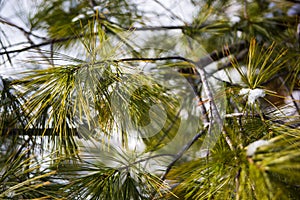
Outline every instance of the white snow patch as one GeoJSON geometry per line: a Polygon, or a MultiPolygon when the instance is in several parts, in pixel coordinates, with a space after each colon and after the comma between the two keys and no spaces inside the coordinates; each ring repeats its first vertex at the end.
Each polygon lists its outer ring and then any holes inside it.
{"type": "Polygon", "coordinates": [[[93,10],[97,11],[95,10],[98,10],[100,11],[101,10],[101,6],[95,6],[94,5],[93,10]]]}
{"type": "Polygon", "coordinates": [[[250,104],[254,104],[255,101],[260,97],[264,97],[265,95],[265,91],[262,89],[257,88],[255,89],[244,88],[240,90],[239,95],[248,95],[248,103],[250,104]]]}
{"type": "Polygon", "coordinates": [[[258,148],[262,146],[265,146],[270,144],[270,142],[266,140],[259,140],[257,141],[256,141],[248,145],[246,154],[250,157],[254,155],[257,149],[258,148]]]}
{"type": "Polygon", "coordinates": [[[75,22],[81,19],[84,19],[85,17],[85,15],[81,14],[79,14],[79,15],[73,18],[72,21],[73,22],[75,22]]]}
{"type": "Polygon", "coordinates": [[[92,10],[88,10],[86,13],[86,15],[90,15],[89,16],[94,14],[94,11],[92,10]]]}

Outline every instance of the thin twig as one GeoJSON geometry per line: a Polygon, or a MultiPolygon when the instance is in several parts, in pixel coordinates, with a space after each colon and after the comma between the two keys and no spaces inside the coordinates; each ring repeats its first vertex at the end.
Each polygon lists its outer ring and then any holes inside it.
{"type": "Polygon", "coordinates": [[[2,23],[10,26],[16,28],[22,32],[26,35],[31,35],[37,38],[46,40],[47,38],[39,36],[29,31],[27,31],[23,28],[11,22],[10,22],[6,19],[0,16],[0,23],[2,23]]]}
{"type": "Polygon", "coordinates": [[[156,155],[150,156],[149,157],[138,160],[127,165],[119,168],[117,169],[120,170],[126,169],[132,166],[133,165],[143,162],[147,161],[154,158],[161,157],[175,157],[175,155],[173,154],[160,154],[156,155]]]}
{"type": "Polygon", "coordinates": [[[236,185],[235,187],[236,195],[236,200],[239,200],[240,198],[239,190],[240,186],[240,180],[239,182],[240,177],[241,169],[240,167],[235,177],[235,181],[236,185]]]}
{"type": "MultiPolygon", "coordinates": [[[[1,51],[0,54],[1,55],[7,54],[18,53],[26,51],[30,49],[34,49],[35,48],[49,45],[64,42],[70,40],[76,39],[86,36],[83,34],[78,34],[80,35],[66,37],[53,39],[49,39],[45,41],[38,44],[37,44],[22,48],[8,51],[1,51]]],[[[203,28],[207,26],[208,25],[204,24],[199,27],[185,26],[160,26],[140,27],[130,27],[126,28],[120,27],[120,29],[122,29],[125,31],[148,31],[167,30],[176,30],[195,29],[195,28],[199,29],[203,28]]],[[[25,30],[24,29],[25,33],[31,34],[33,33],[28,32],[25,30]]],[[[94,34],[96,35],[99,33],[95,32],[94,34]]],[[[45,39],[47,38],[42,38],[45,39]]]]}
{"type": "MultiPolygon", "coordinates": [[[[8,54],[24,52],[25,51],[39,47],[40,47],[53,44],[58,43],[64,42],[69,40],[76,39],[79,37],[77,36],[73,36],[71,37],[67,37],[58,39],[54,39],[48,40],[44,42],[36,44],[26,47],[14,50],[7,51],[5,52],[1,51],[0,54],[1,55],[5,54],[9,53],[8,54]]],[[[83,37],[82,35],[79,36],[83,37]]]]}
{"type": "Polygon", "coordinates": [[[241,41],[241,42],[233,44],[227,46],[227,45],[222,48],[222,49],[218,51],[216,50],[212,52],[206,56],[199,59],[196,63],[198,66],[202,66],[203,67],[208,65],[216,61],[220,60],[220,59],[228,56],[232,53],[234,52],[241,51],[246,48],[247,43],[245,42],[247,41],[241,41]]]}
{"type": "Polygon", "coordinates": [[[200,132],[194,136],[195,137],[180,150],[182,151],[179,151],[176,155],[174,159],[167,167],[167,168],[164,173],[161,177],[161,180],[165,180],[167,175],[170,171],[174,165],[183,155],[201,136],[207,131],[207,128],[204,129],[200,132]]]}
{"type": "Polygon", "coordinates": [[[300,110],[298,105],[292,93],[290,93],[290,89],[289,88],[282,77],[280,75],[279,78],[280,81],[283,85],[285,89],[288,94],[288,95],[291,99],[294,106],[297,111],[298,115],[300,115],[300,110]]]}
{"type": "Polygon", "coordinates": [[[173,15],[173,17],[179,20],[184,23],[186,22],[182,19],[182,18],[175,14],[172,10],[168,8],[162,3],[158,0],[154,0],[154,1],[167,11],[172,15],[173,15]]]}
{"type": "MultiPolygon", "coordinates": [[[[241,51],[236,55],[234,59],[237,61],[242,61],[246,56],[248,52],[248,48],[244,48],[246,49],[239,50],[241,51]]],[[[212,75],[218,72],[219,71],[227,69],[228,67],[232,67],[232,63],[233,62],[229,61],[225,63],[220,67],[217,68],[219,69],[213,70],[215,71],[208,73],[211,75],[212,75]]]]}
{"type": "MultiPolygon", "coordinates": [[[[40,129],[38,128],[30,128],[26,130],[27,129],[17,128],[8,128],[4,129],[0,129],[0,134],[9,136],[14,135],[20,135],[37,136],[56,136],[56,130],[53,128],[40,129]]],[[[72,132],[74,136],[82,137],[81,136],[79,132],[78,132],[76,128],[69,128],[68,131],[72,132]]],[[[58,134],[57,135],[58,137],[58,134]]]]}
{"type": "Polygon", "coordinates": [[[248,19],[248,13],[247,8],[248,10],[248,4],[247,0],[244,0],[244,11],[243,15],[244,13],[244,18],[247,19],[248,19]]]}

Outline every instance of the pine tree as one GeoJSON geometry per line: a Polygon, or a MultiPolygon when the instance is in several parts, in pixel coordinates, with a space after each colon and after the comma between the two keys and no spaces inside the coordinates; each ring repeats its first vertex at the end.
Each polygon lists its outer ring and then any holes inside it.
{"type": "Polygon", "coordinates": [[[300,123],[299,116],[300,98],[299,63],[300,1],[256,0],[192,0],[176,1],[84,0],[16,1],[0,1],[0,58],[1,62],[0,93],[0,199],[183,199],[299,199],[300,189],[300,123]]]}

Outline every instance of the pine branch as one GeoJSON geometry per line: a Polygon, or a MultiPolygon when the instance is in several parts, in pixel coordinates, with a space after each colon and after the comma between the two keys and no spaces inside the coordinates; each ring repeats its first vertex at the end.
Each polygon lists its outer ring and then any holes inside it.
{"type": "Polygon", "coordinates": [[[133,164],[134,165],[150,160],[158,157],[174,157],[174,155],[172,154],[157,154],[159,155],[155,155],[144,158],[131,163],[128,165],[121,167],[118,168],[118,170],[122,170],[130,168],[133,164]]]}
{"type": "MultiPolygon", "coordinates": [[[[46,40],[46,41],[26,47],[18,49],[7,51],[2,51],[1,50],[0,55],[18,53],[22,52],[39,47],[60,43],[84,37],[86,35],[82,34],[78,34],[80,35],[51,39],[43,38],[42,39],[46,40]]],[[[200,29],[205,27],[209,25],[205,24],[204,24],[202,25],[197,27],[189,26],[159,26],[139,27],[122,27],[120,26],[119,28],[124,30],[125,31],[150,31],[169,30],[183,30],[196,29],[200,29]]],[[[20,27],[18,27],[13,24],[11,24],[12,26],[17,28],[26,34],[30,34],[33,35],[32,33],[27,31],[20,27]]],[[[98,35],[98,31],[93,34],[98,35]]],[[[35,35],[33,36],[37,37],[42,38],[39,36],[35,35]]]]}
{"type": "Polygon", "coordinates": [[[173,160],[167,167],[167,168],[164,173],[161,177],[161,180],[165,180],[167,175],[175,164],[183,155],[201,136],[207,131],[207,128],[204,129],[200,132],[194,136],[194,138],[181,149],[177,154],[173,160]]]}
{"type": "MultiPolygon", "coordinates": [[[[116,60],[112,60],[109,62],[121,62],[140,61],[155,61],[174,60],[178,60],[185,61],[197,66],[201,66],[204,67],[208,65],[225,57],[234,52],[241,51],[245,48],[246,44],[245,40],[240,42],[241,43],[233,44],[228,46],[224,46],[221,50],[217,51],[218,50],[214,51],[206,56],[201,58],[196,62],[193,61],[187,58],[180,56],[170,56],[166,57],[150,58],[143,57],[141,58],[125,58],[116,60]]],[[[100,61],[102,62],[98,62],[95,64],[100,64],[104,62],[105,61],[100,61]]]]}
{"type": "MultiPolygon", "coordinates": [[[[211,111],[211,113],[212,117],[217,121],[215,122],[222,126],[223,122],[219,112],[212,93],[206,76],[206,72],[204,70],[204,65],[203,67],[199,61],[196,63],[195,64],[196,68],[199,73],[200,77],[202,81],[204,91],[206,94],[210,103],[211,111]]],[[[222,134],[231,150],[234,150],[233,144],[231,140],[228,136],[224,129],[223,131],[222,129],[222,134]]],[[[210,124],[214,123],[213,119],[210,119],[210,124]]]]}
{"type": "Polygon", "coordinates": [[[170,9],[164,5],[164,4],[157,0],[154,0],[154,2],[156,2],[158,4],[173,16],[172,18],[175,18],[183,22],[185,22],[185,21],[170,9]]]}
{"type": "MultiPolygon", "coordinates": [[[[248,48],[247,48],[240,50],[238,54],[234,56],[236,57],[234,58],[237,62],[241,61],[247,56],[248,52],[248,48]]],[[[212,75],[218,72],[219,71],[226,69],[230,67],[232,67],[232,63],[233,62],[229,61],[225,63],[220,67],[217,68],[219,69],[213,70],[215,71],[208,73],[211,75],[212,75]]]]}
{"type": "Polygon", "coordinates": [[[43,42],[26,47],[14,50],[7,51],[5,52],[1,51],[0,54],[0,55],[7,54],[19,53],[32,49],[40,47],[49,45],[57,43],[65,42],[69,40],[76,39],[80,37],[83,37],[83,35],[78,35],[80,36],[63,37],[65,38],[55,39],[51,39],[44,42],[43,42]]]}
{"type": "Polygon", "coordinates": [[[23,28],[11,22],[10,22],[6,19],[0,16],[0,23],[2,23],[15,28],[19,30],[25,34],[23,35],[31,35],[35,37],[40,39],[44,39],[44,40],[48,38],[42,37],[40,36],[35,34],[30,31],[27,31],[23,28]]]}
{"type": "Polygon", "coordinates": [[[241,52],[245,49],[247,45],[246,41],[241,41],[241,42],[234,44],[224,46],[221,50],[216,50],[212,52],[208,55],[204,57],[199,59],[200,60],[196,62],[196,65],[201,66],[203,67],[208,65],[212,63],[230,55],[234,52],[241,52]]]}
{"type": "MultiPolygon", "coordinates": [[[[53,128],[42,129],[36,128],[25,129],[19,128],[6,128],[1,130],[0,131],[1,135],[12,136],[22,135],[35,136],[55,136],[57,131],[53,128]]],[[[76,128],[69,128],[65,130],[74,134],[73,135],[78,137],[81,138],[81,135],[76,128]]],[[[59,136],[59,134],[56,135],[59,136]]]]}

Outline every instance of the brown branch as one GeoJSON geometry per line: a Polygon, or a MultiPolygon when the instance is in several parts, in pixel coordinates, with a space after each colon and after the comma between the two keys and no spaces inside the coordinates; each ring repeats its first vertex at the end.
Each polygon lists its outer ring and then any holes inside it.
{"type": "Polygon", "coordinates": [[[47,38],[36,35],[33,33],[29,31],[27,31],[23,28],[11,22],[10,22],[2,17],[0,17],[0,23],[2,23],[8,25],[17,29],[24,33],[26,35],[31,35],[37,38],[44,39],[44,40],[47,39],[47,38]]]}
{"type": "MultiPolygon", "coordinates": [[[[58,132],[53,128],[42,129],[36,128],[25,129],[19,128],[6,128],[1,130],[0,129],[1,136],[15,136],[20,135],[37,136],[58,136],[60,135],[55,133],[58,132]]],[[[81,135],[76,128],[70,128],[66,130],[74,134],[74,136],[81,137],[81,135]]]]}
{"type": "Polygon", "coordinates": [[[157,26],[141,27],[137,27],[123,28],[121,29],[127,30],[144,31],[154,31],[175,30],[188,30],[201,29],[206,27],[210,24],[201,24],[203,25],[193,26],[186,25],[182,26],[157,26]]]}
{"type": "Polygon", "coordinates": [[[19,53],[32,49],[39,47],[40,47],[53,44],[63,42],[74,39],[78,38],[78,36],[71,36],[73,37],[68,37],[57,39],[53,39],[37,44],[36,44],[26,47],[20,49],[12,50],[4,52],[0,52],[0,55],[6,54],[19,53]]]}
{"type": "MultiPolygon", "coordinates": [[[[49,39],[44,42],[26,47],[14,50],[6,51],[2,51],[1,50],[0,55],[16,53],[24,52],[25,51],[39,47],[45,46],[58,43],[64,42],[70,40],[76,39],[86,36],[83,34],[78,34],[80,35],[53,39],[49,39]]],[[[208,26],[204,24],[204,25],[196,27],[188,26],[161,26],[141,27],[132,27],[126,28],[120,27],[120,29],[132,31],[149,31],[168,30],[179,30],[196,29],[194,28],[200,29],[205,27],[208,26]]],[[[23,30],[25,32],[23,33],[31,34],[31,35],[33,34],[25,30],[23,30]]],[[[95,32],[94,34],[96,35],[99,33],[95,32]]],[[[23,28],[20,27],[18,28],[21,28],[20,30],[23,28]]]]}
{"type": "MultiPolygon", "coordinates": [[[[246,49],[241,50],[235,57],[234,59],[239,62],[241,61],[247,56],[248,52],[248,48],[244,48],[246,49]]],[[[233,62],[229,61],[225,63],[214,72],[210,74],[216,73],[218,71],[223,70],[229,67],[232,67],[232,63],[233,62]]]]}
{"type": "MultiPolygon", "coordinates": [[[[222,126],[223,122],[221,116],[219,112],[216,104],[214,100],[214,97],[206,76],[206,72],[204,71],[204,67],[196,63],[199,63],[200,62],[195,63],[196,68],[199,73],[200,77],[202,81],[204,91],[206,94],[210,103],[211,113],[212,117],[217,121],[211,121],[214,119],[210,119],[210,123],[216,123],[222,126]]],[[[224,130],[222,130],[222,133],[227,143],[231,150],[234,150],[232,141],[231,141],[224,130]]]]}
{"type": "Polygon", "coordinates": [[[282,84],[288,95],[291,99],[294,106],[297,111],[298,115],[300,115],[300,110],[297,102],[292,93],[290,93],[290,89],[287,85],[283,78],[280,76],[279,75],[279,79],[282,84]]]}
{"type": "MultiPolygon", "coordinates": [[[[229,53],[238,51],[242,51],[242,49],[246,47],[246,43],[245,41],[241,41],[240,43],[229,45],[231,46],[226,46],[222,48],[222,49],[218,51],[214,51],[206,56],[201,58],[196,62],[193,61],[187,58],[180,56],[172,56],[153,58],[125,58],[116,60],[112,60],[109,62],[128,62],[133,61],[131,62],[138,61],[150,61],[148,62],[155,61],[174,60],[179,60],[188,62],[192,64],[192,65],[204,67],[227,56],[228,56],[229,53]]],[[[102,62],[98,62],[95,64],[100,64],[106,62],[104,61],[100,61],[102,62]]]]}
{"type": "Polygon", "coordinates": [[[246,48],[247,44],[245,41],[241,41],[241,42],[227,46],[225,46],[220,50],[217,51],[217,50],[214,51],[208,55],[204,57],[199,59],[200,60],[196,62],[196,64],[203,67],[208,65],[223,58],[228,56],[233,52],[241,51],[246,48]]]}
{"type": "Polygon", "coordinates": [[[127,169],[132,166],[146,161],[159,157],[174,157],[174,154],[158,154],[156,155],[150,156],[136,161],[129,164],[125,166],[117,168],[119,169],[117,170],[122,170],[127,169]]]}
{"type": "MultiPolygon", "coordinates": [[[[237,44],[226,46],[220,51],[216,51],[194,63],[195,66],[198,72],[202,82],[204,91],[206,94],[210,103],[212,117],[216,120],[214,121],[220,125],[224,124],[223,123],[223,122],[214,99],[214,97],[211,91],[212,91],[208,82],[204,68],[206,66],[213,62],[218,60],[226,56],[230,55],[231,52],[234,51],[245,48],[246,42],[245,43],[244,41],[237,44]]],[[[222,129],[222,134],[231,150],[233,151],[234,149],[233,144],[231,140],[228,136],[224,129],[223,131],[222,129]]],[[[214,123],[213,120],[209,122],[214,123]]]]}
{"type": "Polygon", "coordinates": [[[167,175],[170,171],[174,165],[183,155],[201,136],[208,130],[206,128],[204,129],[196,135],[195,135],[193,139],[182,148],[181,151],[178,152],[173,160],[167,167],[167,168],[164,173],[161,177],[161,180],[165,180],[167,175]]]}
{"type": "Polygon", "coordinates": [[[189,62],[190,62],[192,61],[184,57],[178,56],[167,56],[167,57],[151,58],[127,58],[115,60],[112,62],[122,62],[139,61],[156,61],[173,60],[179,60],[189,62]]]}
{"type": "Polygon", "coordinates": [[[158,4],[173,16],[173,17],[170,18],[175,18],[179,20],[180,20],[180,21],[185,23],[185,21],[180,17],[172,11],[172,10],[167,7],[162,3],[158,0],[154,0],[154,2],[156,2],[158,4]]]}

